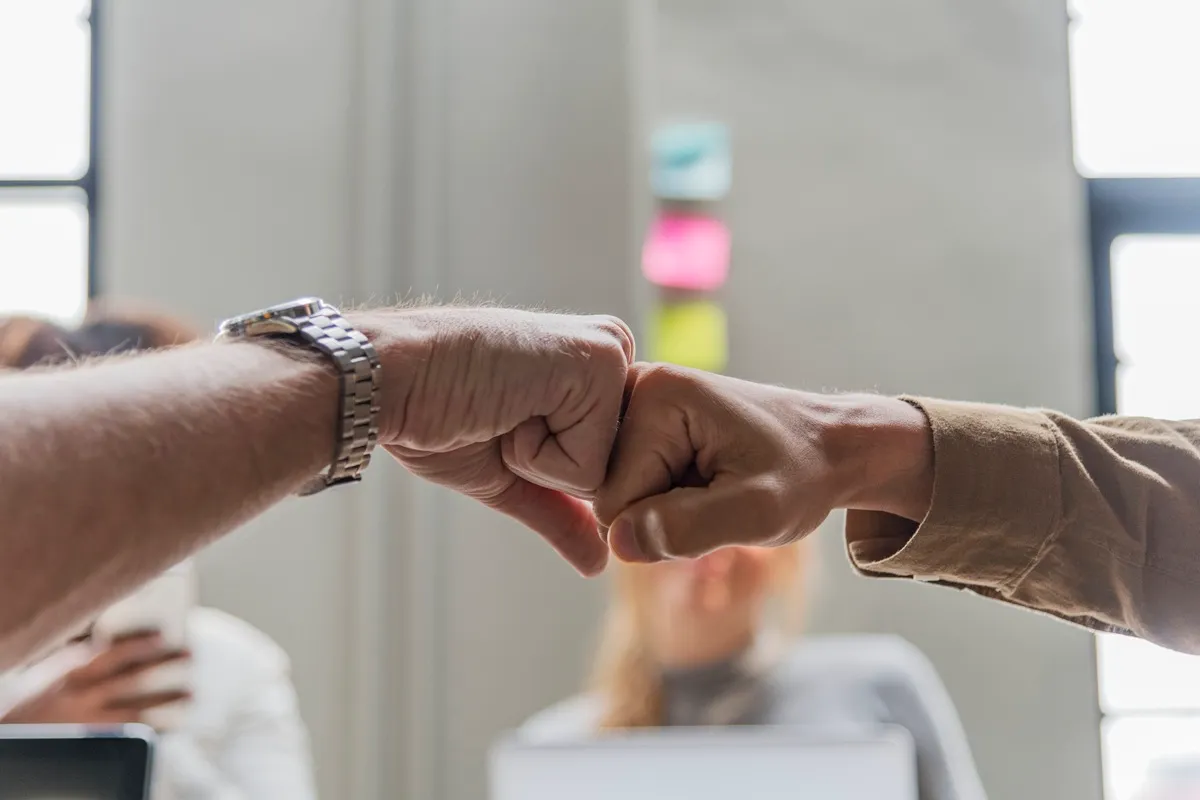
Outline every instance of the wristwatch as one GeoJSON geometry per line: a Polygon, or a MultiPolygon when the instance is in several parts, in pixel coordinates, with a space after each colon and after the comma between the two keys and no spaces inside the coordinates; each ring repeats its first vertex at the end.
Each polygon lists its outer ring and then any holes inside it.
{"type": "Polygon", "coordinates": [[[380,407],[381,364],[374,346],[340,314],[337,308],[317,298],[303,298],[223,321],[219,327],[218,339],[250,339],[262,337],[283,341],[318,352],[329,359],[338,373],[341,386],[334,453],[328,470],[312,479],[297,493],[310,496],[329,487],[358,481],[369,463],[378,438],[378,422],[380,407]]]}

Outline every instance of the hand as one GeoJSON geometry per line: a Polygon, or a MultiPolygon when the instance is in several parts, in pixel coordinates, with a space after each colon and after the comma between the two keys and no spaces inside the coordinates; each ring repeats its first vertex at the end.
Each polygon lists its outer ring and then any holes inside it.
{"type": "Polygon", "coordinates": [[[594,574],[603,569],[608,553],[588,502],[602,482],[619,419],[627,370],[633,358],[634,342],[628,327],[615,317],[573,316],[500,309],[435,308],[397,311],[370,316],[362,327],[373,335],[387,374],[406,375],[403,390],[384,400],[380,443],[412,472],[474,498],[524,523],[540,534],[581,573],[594,574]]]}
{"type": "Polygon", "coordinates": [[[614,553],[624,561],[649,562],[674,557],[695,557],[729,544],[780,545],[799,539],[817,528],[834,507],[867,508],[905,514],[923,514],[931,489],[932,450],[924,414],[903,401],[871,396],[821,396],[678,368],[638,364],[631,370],[628,406],[615,446],[607,479],[596,496],[595,509],[614,553]]]}
{"type": "Polygon", "coordinates": [[[46,689],[19,704],[0,719],[5,724],[40,724],[66,723],[83,724],[117,724],[139,722],[144,711],[188,699],[188,693],[181,691],[146,693],[140,691],[138,685],[142,676],[159,666],[191,658],[187,652],[166,647],[156,633],[147,633],[122,638],[97,655],[88,663],[71,671],[46,689]]]}

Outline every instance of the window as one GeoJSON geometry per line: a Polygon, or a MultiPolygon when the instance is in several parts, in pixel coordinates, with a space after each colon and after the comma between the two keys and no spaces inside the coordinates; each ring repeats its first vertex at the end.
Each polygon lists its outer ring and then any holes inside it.
{"type": "MultiPolygon", "coordinates": [[[[1200,317],[1193,309],[1200,292],[1200,109],[1190,85],[1200,73],[1200,50],[1193,43],[1200,30],[1200,5],[1191,0],[1074,0],[1070,5],[1072,91],[1076,165],[1087,180],[1096,314],[1097,407],[1100,411],[1174,418],[1200,418],[1200,374],[1188,352],[1200,338],[1200,317]]],[[[1200,658],[1173,653],[1146,643],[1117,636],[1101,636],[1097,642],[1105,783],[1108,800],[1151,800],[1200,796],[1200,658]]]]}
{"type": "Polygon", "coordinates": [[[96,144],[97,140],[95,74],[97,9],[85,0],[0,0],[0,314],[32,313],[70,322],[80,318],[95,287],[96,144]]]}

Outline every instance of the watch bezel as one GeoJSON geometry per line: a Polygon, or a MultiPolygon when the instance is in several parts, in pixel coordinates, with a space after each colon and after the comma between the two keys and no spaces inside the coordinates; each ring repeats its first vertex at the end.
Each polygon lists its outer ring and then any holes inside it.
{"type": "Polygon", "coordinates": [[[322,310],[333,308],[329,304],[316,297],[304,297],[225,320],[218,326],[218,337],[248,337],[266,335],[276,335],[296,333],[298,329],[294,320],[310,317],[322,310]]]}

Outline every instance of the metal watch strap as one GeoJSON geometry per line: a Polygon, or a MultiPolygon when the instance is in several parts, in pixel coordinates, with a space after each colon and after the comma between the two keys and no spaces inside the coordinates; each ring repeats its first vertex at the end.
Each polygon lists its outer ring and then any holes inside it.
{"type": "Polygon", "coordinates": [[[378,438],[378,419],[380,408],[381,365],[377,352],[366,336],[352,326],[333,306],[322,304],[317,312],[294,320],[298,329],[295,336],[332,359],[337,368],[341,387],[335,448],[332,462],[326,472],[315,477],[300,490],[300,495],[311,495],[331,486],[359,480],[369,463],[378,438]]]}

